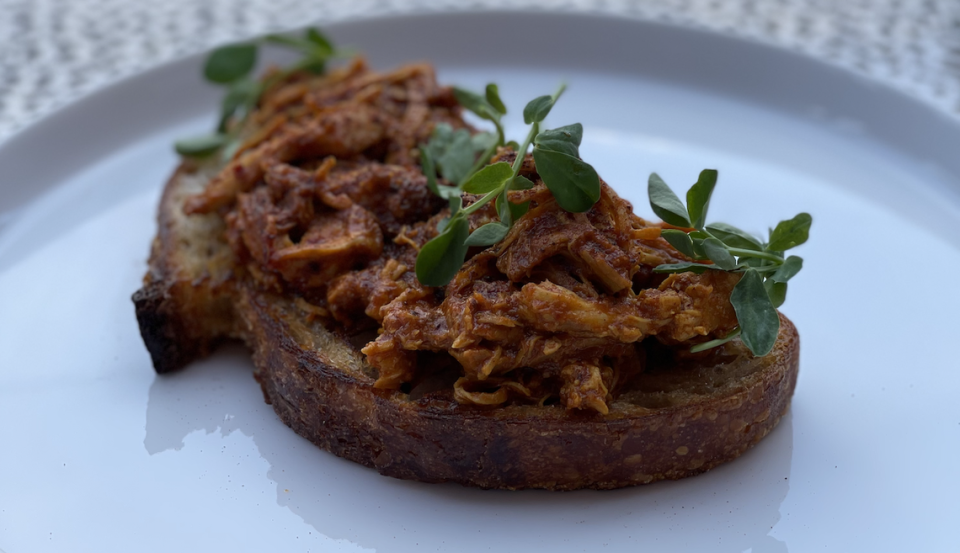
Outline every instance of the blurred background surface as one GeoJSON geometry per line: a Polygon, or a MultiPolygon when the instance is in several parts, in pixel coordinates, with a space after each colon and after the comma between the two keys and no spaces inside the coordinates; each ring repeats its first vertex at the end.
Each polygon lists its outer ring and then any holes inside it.
{"type": "Polygon", "coordinates": [[[0,141],[61,106],[113,82],[165,62],[223,43],[272,32],[347,19],[439,10],[547,10],[608,14],[705,29],[798,51],[883,82],[953,114],[960,114],[960,0],[683,0],[349,0],[166,0],[158,3],[133,0],[0,0],[0,141]]]}

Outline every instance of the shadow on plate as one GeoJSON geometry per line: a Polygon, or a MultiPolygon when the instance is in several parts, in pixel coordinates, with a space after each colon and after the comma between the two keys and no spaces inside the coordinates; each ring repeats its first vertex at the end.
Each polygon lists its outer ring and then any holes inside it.
{"type": "Polygon", "coordinates": [[[765,553],[786,553],[788,545],[768,534],[780,519],[780,507],[789,490],[793,437],[791,414],[787,413],[772,434],[737,460],[694,478],[612,491],[584,491],[560,493],[541,491],[506,492],[470,489],[455,485],[432,485],[393,479],[320,450],[288,429],[264,403],[260,389],[250,375],[249,355],[241,347],[232,347],[179,373],[156,378],[149,391],[144,445],[150,454],[183,449],[187,435],[199,431],[226,436],[237,430],[250,439],[270,466],[266,476],[276,484],[278,504],[287,508],[319,532],[331,538],[348,540],[366,548],[383,549],[407,543],[422,549],[477,548],[509,544],[512,549],[541,546],[545,542],[563,543],[566,547],[618,547],[649,544],[665,551],[678,549],[765,553]]]}

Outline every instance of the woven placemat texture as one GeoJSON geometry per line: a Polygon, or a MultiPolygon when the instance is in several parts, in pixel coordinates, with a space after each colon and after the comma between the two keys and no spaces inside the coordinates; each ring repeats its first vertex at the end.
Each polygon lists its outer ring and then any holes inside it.
{"type": "Polygon", "coordinates": [[[960,1],[956,0],[571,0],[563,1],[498,0],[478,1],[425,0],[170,0],[155,3],[135,0],[0,0],[0,141],[61,106],[121,78],[217,44],[301,26],[308,22],[325,23],[374,15],[435,10],[536,9],[610,14],[700,28],[789,48],[841,66],[896,87],[950,113],[960,113],[960,1]]]}

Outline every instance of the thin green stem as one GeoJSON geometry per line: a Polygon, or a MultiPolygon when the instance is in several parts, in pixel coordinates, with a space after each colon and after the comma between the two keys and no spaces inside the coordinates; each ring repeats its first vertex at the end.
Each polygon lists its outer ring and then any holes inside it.
{"type": "Polygon", "coordinates": [[[780,257],[770,253],[744,249],[731,247],[726,248],[730,253],[739,257],[752,257],[771,261],[778,265],[782,264],[785,261],[780,257]]]}
{"type": "Polygon", "coordinates": [[[522,165],[528,148],[538,133],[539,129],[539,124],[534,122],[527,136],[517,152],[517,156],[512,167],[513,173],[513,177],[517,176],[522,165]]]}
{"type": "Polygon", "coordinates": [[[478,210],[479,208],[488,203],[504,190],[506,185],[504,185],[484,195],[480,199],[469,206],[463,209],[458,213],[462,213],[465,216],[469,215],[478,210]]]}
{"type": "Polygon", "coordinates": [[[458,185],[458,187],[463,185],[467,180],[485,166],[486,166],[496,150],[497,147],[502,144],[502,134],[501,136],[501,141],[493,144],[484,151],[458,185]]]}
{"type": "Polygon", "coordinates": [[[690,349],[690,353],[696,353],[719,346],[732,340],[741,334],[741,329],[739,326],[722,338],[709,341],[695,346],[690,349]]]}

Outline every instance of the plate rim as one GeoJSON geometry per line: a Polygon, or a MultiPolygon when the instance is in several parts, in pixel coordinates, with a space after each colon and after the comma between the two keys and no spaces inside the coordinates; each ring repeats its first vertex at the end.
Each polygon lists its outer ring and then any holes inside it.
{"type": "MultiPolygon", "coordinates": [[[[147,130],[157,130],[156,123],[123,116],[121,124],[111,124],[109,128],[123,130],[124,134],[97,141],[95,146],[81,143],[79,150],[71,150],[77,143],[57,134],[59,129],[73,127],[97,128],[90,113],[101,113],[113,99],[131,97],[172,73],[179,73],[198,66],[208,50],[177,57],[121,78],[58,107],[0,142],[0,166],[4,166],[6,174],[0,183],[0,232],[23,208],[54,188],[70,170],[88,165],[125,138],[138,135],[147,130]],[[44,147],[67,153],[58,163],[45,167],[22,167],[17,163],[28,153],[44,147]],[[28,182],[28,186],[14,186],[14,182],[28,182]]],[[[516,9],[486,9],[471,7],[460,9],[415,9],[401,13],[349,16],[323,25],[324,30],[334,35],[348,32],[353,28],[392,24],[400,21],[407,25],[418,22],[438,23],[468,18],[537,17],[553,25],[579,20],[592,25],[633,27],[641,31],[666,33],[700,43],[713,43],[721,49],[746,49],[816,74],[830,76],[842,86],[864,92],[871,91],[895,106],[911,112],[905,121],[919,116],[926,119],[925,125],[894,125],[899,129],[906,129],[908,137],[901,136],[893,145],[899,150],[916,142],[914,137],[928,133],[935,126],[960,140],[960,114],[941,108],[890,84],[821,58],[780,45],[680,23],[632,16],[619,16],[599,11],[533,9],[527,6],[516,9]]],[[[178,117],[160,122],[167,127],[190,117],[213,112],[221,93],[198,77],[186,90],[177,90],[177,96],[195,98],[190,104],[177,110],[178,117]]],[[[746,101],[750,99],[728,91],[718,90],[719,95],[746,101]]],[[[684,86],[690,84],[661,76],[651,77],[684,86]]],[[[960,158],[950,172],[960,177],[960,158]]],[[[907,152],[917,155],[930,152],[907,147],[907,152]]],[[[895,133],[887,132],[878,137],[886,143],[895,133]]],[[[792,111],[781,105],[771,105],[777,111],[792,111]]],[[[636,70],[618,72],[625,74],[639,74],[636,70]]],[[[940,161],[951,158],[935,155],[940,161]]],[[[304,27],[284,32],[296,32],[304,27]]]]}

